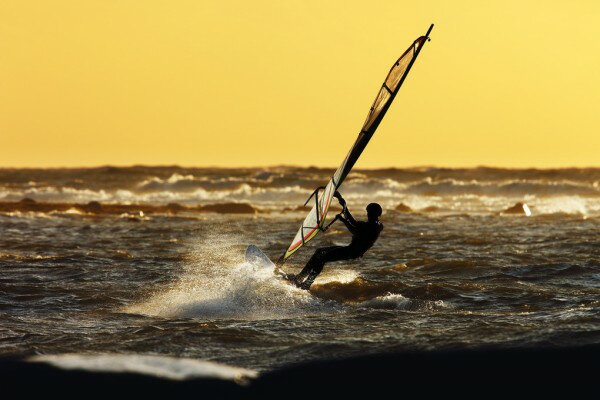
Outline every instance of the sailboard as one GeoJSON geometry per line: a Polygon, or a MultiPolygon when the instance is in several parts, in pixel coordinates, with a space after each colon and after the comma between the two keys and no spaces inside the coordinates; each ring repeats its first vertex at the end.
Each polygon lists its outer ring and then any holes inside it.
{"type": "Polygon", "coordinates": [[[245,256],[245,260],[248,265],[254,267],[258,271],[263,271],[267,273],[272,274],[276,277],[281,279],[286,282],[289,283],[293,282],[295,275],[287,274],[275,265],[270,259],[261,249],[254,245],[249,245],[246,250],[245,256]]]}
{"type": "Polygon", "coordinates": [[[262,270],[268,271],[274,273],[276,270],[276,265],[270,260],[268,256],[263,253],[257,246],[253,245],[249,245],[246,250],[245,256],[246,262],[262,270]]]}
{"type": "Polygon", "coordinates": [[[432,24],[425,35],[417,38],[392,66],[381,87],[354,144],[339,167],[330,179],[326,186],[317,188],[310,196],[305,205],[314,197],[315,203],[311,210],[302,223],[290,245],[276,264],[281,265],[321,231],[325,231],[331,223],[328,224],[327,216],[334,194],[340,187],[367,145],[389,108],[425,43],[429,39],[429,35],[434,25],[432,24]]]}

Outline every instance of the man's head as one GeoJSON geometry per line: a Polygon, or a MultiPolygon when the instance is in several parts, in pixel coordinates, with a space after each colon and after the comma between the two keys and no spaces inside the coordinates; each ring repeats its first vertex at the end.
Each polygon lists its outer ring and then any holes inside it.
{"type": "Polygon", "coordinates": [[[369,221],[376,221],[382,214],[382,207],[377,203],[371,203],[367,205],[366,209],[369,221]]]}

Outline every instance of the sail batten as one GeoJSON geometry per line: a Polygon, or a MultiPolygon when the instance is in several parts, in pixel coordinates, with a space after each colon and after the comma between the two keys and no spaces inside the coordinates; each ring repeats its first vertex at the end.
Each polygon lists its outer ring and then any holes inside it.
{"type": "Polygon", "coordinates": [[[314,193],[317,200],[297,232],[291,244],[279,261],[283,262],[314,237],[326,226],[327,215],[333,196],[353,167],[376,130],[399,90],[433,27],[432,24],[424,37],[422,36],[415,40],[393,65],[379,90],[371,108],[356,140],[342,163],[322,191],[320,197],[318,192],[314,193]]]}

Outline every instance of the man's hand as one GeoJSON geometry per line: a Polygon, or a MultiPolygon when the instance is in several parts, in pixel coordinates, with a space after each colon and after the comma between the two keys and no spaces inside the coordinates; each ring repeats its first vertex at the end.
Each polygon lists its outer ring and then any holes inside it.
{"type": "Polygon", "coordinates": [[[337,190],[334,194],[334,197],[336,197],[341,206],[344,207],[346,206],[346,202],[338,191],[337,190]]]}

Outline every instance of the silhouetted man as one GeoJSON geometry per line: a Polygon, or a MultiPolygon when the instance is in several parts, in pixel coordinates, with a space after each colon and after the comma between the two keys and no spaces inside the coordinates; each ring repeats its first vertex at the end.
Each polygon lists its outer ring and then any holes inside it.
{"type": "Polygon", "coordinates": [[[371,248],[378,238],[383,228],[383,224],[378,220],[382,213],[382,207],[376,203],[370,203],[366,208],[368,217],[368,221],[356,221],[346,207],[346,202],[342,197],[340,193],[336,191],[335,196],[343,208],[342,212],[335,217],[341,220],[352,234],[352,239],[350,244],[346,246],[332,246],[317,249],[302,271],[294,278],[295,284],[302,289],[308,290],[316,278],[321,272],[325,263],[344,260],[355,259],[363,256],[364,253],[371,248]]]}

